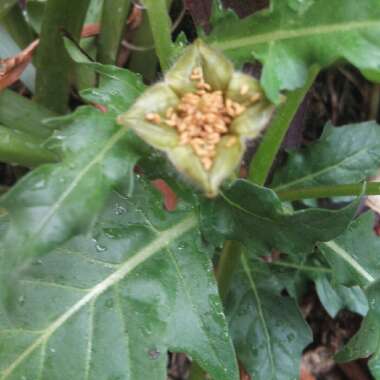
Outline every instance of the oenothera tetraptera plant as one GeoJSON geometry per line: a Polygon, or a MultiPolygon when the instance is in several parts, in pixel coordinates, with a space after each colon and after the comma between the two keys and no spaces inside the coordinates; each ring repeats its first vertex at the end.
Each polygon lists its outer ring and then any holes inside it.
{"type": "MultiPolygon", "coordinates": [[[[379,194],[378,183],[363,184],[380,166],[380,127],[373,121],[336,127],[328,123],[317,141],[283,154],[284,160],[275,160],[295,113],[321,68],[345,58],[371,80],[379,80],[380,7],[377,0],[315,1],[272,0],[271,8],[242,19],[214,3],[211,33],[186,46],[171,40],[170,21],[164,0],[143,0],[149,19],[149,27],[162,72],[158,72],[154,50],[142,49],[151,59],[135,59],[140,50],[133,51],[129,68],[142,72],[148,84],[150,68],[158,80],[147,86],[134,71],[88,60],[99,46],[100,62],[108,64],[120,45],[107,43],[120,17],[119,38],[124,28],[129,2],[104,1],[101,33],[97,45],[92,41],[78,49],[73,41],[80,31],[78,14],[66,17],[74,3],[49,0],[44,8],[38,57],[36,97],[39,105],[8,90],[0,95],[0,131],[15,150],[7,156],[0,141],[0,152],[5,162],[34,167],[1,197],[0,229],[3,233],[0,255],[0,380],[166,380],[168,352],[184,352],[191,361],[191,379],[239,380],[239,366],[255,380],[293,380],[299,377],[300,356],[312,341],[312,334],[297,305],[311,282],[323,306],[332,318],[344,308],[364,316],[361,331],[340,352],[335,360],[351,360],[372,355],[369,366],[374,377],[379,380],[380,319],[378,238],[373,232],[374,217],[371,210],[355,218],[359,194],[379,194]],[[69,83],[75,80],[62,39],[62,23],[74,35],[64,43],[75,63],[76,86],[85,105],[60,118],[40,105],[57,111],[67,109],[69,83]],[[260,81],[237,69],[256,58],[263,65],[260,81]],[[57,67],[42,58],[58,53],[63,74],[55,79],[57,67]],[[255,140],[255,153],[251,163],[244,153],[250,140],[255,140]],[[313,198],[327,198],[328,209],[321,209],[313,198]],[[17,117],[9,117],[12,104],[17,104],[17,117]],[[345,207],[337,207],[338,196],[344,196],[345,207]],[[16,134],[12,128],[27,119],[16,134]]],[[[92,0],[87,20],[93,22],[100,3],[92,0]]],[[[35,19],[30,11],[25,22],[35,19]]]]}

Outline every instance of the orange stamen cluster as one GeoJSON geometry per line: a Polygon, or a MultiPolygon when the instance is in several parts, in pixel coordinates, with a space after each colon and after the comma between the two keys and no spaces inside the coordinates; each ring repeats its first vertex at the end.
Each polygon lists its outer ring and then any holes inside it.
{"type": "MultiPolygon", "coordinates": [[[[167,109],[163,123],[176,129],[179,135],[180,141],[180,145],[190,145],[195,153],[199,158],[205,170],[210,170],[216,155],[216,149],[218,144],[223,136],[228,135],[230,126],[234,119],[243,113],[246,109],[244,106],[224,96],[222,90],[213,91],[210,85],[205,82],[201,68],[195,68],[190,77],[191,80],[196,82],[197,91],[187,93],[181,98],[176,108],[172,108],[167,109]]],[[[161,123],[162,119],[160,115],[149,112],[146,116],[146,120],[157,124],[161,123]]],[[[236,136],[232,135],[226,143],[227,148],[233,145],[238,141],[236,136]]],[[[243,93],[248,92],[248,88],[242,88],[243,93]]]]}

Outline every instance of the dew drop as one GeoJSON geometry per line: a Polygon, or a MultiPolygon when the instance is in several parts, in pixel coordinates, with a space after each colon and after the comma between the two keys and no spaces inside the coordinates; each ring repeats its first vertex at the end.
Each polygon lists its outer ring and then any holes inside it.
{"type": "Polygon", "coordinates": [[[95,248],[97,252],[103,252],[107,250],[107,247],[104,246],[100,244],[97,240],[98,239],[93,238],[92,240],[95,244],[95,248]]]}
{"type": "Polygon", "coordinates": [[[21,305],[25,303],[25,297],[26,296],[22,295],[20,297],[19,295],[18,301],[21,305]]]}
{"type": "Polygon", "coordinates": [[[184,250],[186,247],[186,243],[183,242],[178,245],[178,250],[184,250]]]}
{"type": "Polygon", "coordinates": [[[53,348],[50,348],[49,351],[53,354],[57,351],[53,348]]]}
{"type": "Polygon", "coordinates": [[[36,189],[36,190],[44,188],[46,184],[45,180],[40,180],[42,181],[38,181],[36,184],[35,182],[34,189],[36,189]]]}
{"type": "Polygon", "coordinates": [[[115,214],[117,215],[121,215],[126,212],[126,210],[123,206],[119,205],[117,207],[116,205],[115,214]]]}
{"type": "Polygon", "coordinates": [[[103,252],[107,250],[107,246],[106,248],[105,246],[98,244],[97,243],[95,247],[97,252],[103,252]]]}

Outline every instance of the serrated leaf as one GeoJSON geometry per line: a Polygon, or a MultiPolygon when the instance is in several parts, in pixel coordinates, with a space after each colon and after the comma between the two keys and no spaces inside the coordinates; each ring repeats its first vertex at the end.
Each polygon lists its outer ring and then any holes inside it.
{"type": "Polygon", "coordinates": [[[138,96],[144,91],[145,87],[140,76],[128,70],[119,68],[115,66],[93,63],[88,65],[101,75],[101,92],[97,89],[88,89],[81,91],[81,95],[85,100],[99,104],[104,105],[110,114],[117,116],[126,111],[138,96]]]}
{"type": "Polygon", "coordinates": [[[287,164],[276,172],[272,186],[277,190],[283,190],[298,187],[302,188],[315,186],[339,184],[360,182],[369,176],[375,174],[380,164],[380,126],[375,122],[366,122],[337,128],[328,123],[325,128],[320,140],[303,149],[290,152],[287,164]]]}
{"type": "Polygon", "coordinates": [[[134,101],[144,90],[145,86],[140,75],[128,70],[111,65],[104,65],[90,61],[88,57],[84,55],[70,39],[66,38],[64,40],[65,46],[71,58],[81,66],[91,69],[100,74],[100,89],[92,88],[83,90],[79,93],[86,100],[93,103],[102,105],[106,107],[107,111],[116,116],[126,111],[134,101]]]}
{"type": "Polygon", "coordinates": [[[214,234],[223,235],[226,239],[240,241],[250,250],[258,255],[265,255],[273,249],[292,254],[311,252],[317,241],[328,241],[342,233],[352,218],[357,206],[356,202],[340,211],[334,211],[322,209],[310,209],[293,212],[285,207],[273,191],[253,184],[245,180],[238,180],[216,200],[205,203],[203,209],[203,226],[207,235],[212,238],[214,234]]]}
{"type": "Polygon", "coordinates": [[[380,260],[378,254],[380,247],[380,240],[373,230],[374,222],[374,213],[367,212],[352,222],[344,233],[331,242],[319,244],[320,249],[333,269],[333,273],[337,283],[349,286],[353,286],[357,285],[365,287],[366,286],[380,277],[380,260]]]}
{"type": "MultiPolygon", "coordinates": [[[[133,147],[134,136],[128,131],[116,125],[114,119],[92,108],[85,106],[72,115],[55,120],[61,125],[67,123],[66,129],[55,136],[64,155],[61,163],[41,166],[20,180],[1,200],[1,205],[8,210],[11,222],[4,241],[5,249],[11,256],[15,265],[35,254],[43,254],[72,236],[86,231],[102,208],[111,188],[124,178],[129,176],[131,185],[133,167],[138,157],[138,153],[133,147]]],[[[7,271],[4,265],[0,270],[7,271]]]]}
{"type": "Polygon", "coordinates": [[[216,23],[208,41],[221,50],[238,63],[249,61],[254,57],[263,63],[262,84],[269,98],[273,101],[279,101],[279,90],[292,90],[302,86],[307,79],[309,68],[314,65],[327,66],[341,59],[345,59],[354,65],[370,78],[378,79],[380,64],[380,46],[378,42],[380,35],[380,5],[377,0],[365,0],[361,2],[359,7],[356,0],[346,0],[343,7],[341,0],[332,0],[327,2],[323,0],[316,0],[303,13],[297,14],[289,5],[289,1],[279,0],[272,0],[273,12],[265,10],[243,20],[239,19],[231,13],[227,14],[216,23]]]}
{"type": "MultiPolygon", "coordinates": [[[[50,143],[50,147],[60,152],[62,159],[60,163],[41,166],[20,180],[1,200],[1,205],[10,213],[10,226],[4,240],[4,248],[12,258],[12,266],[9,260],[0,269],[4,275],[28,257],[47,252],[72,237],[87,230],[93,223],[104,204],[111,189],[120,183],[122,179],[129,178],[129,184],[125,190],[127,194],[131,191],[133,184],[133,168],[140,154],[139,143],[132,132],[116,124],[114,112],[102,113],[92,107],[80,107],[74,114],[50,120],[50,124],[56,127],[66,126],[62,132],[57,132],[50,143]]],[[[118,104],[123,103],[123,107],[128,107],[134,100],[142,85],[136,85],[137,77],[129,73],[124,76],[120,69],[115,71],[112,67],[99,67],[104,75],[108,75],[104,86],[92,91],[107,99],[112,88],[129,87],[135,90],[119,96],[123,98],[118,104]]]]}
{"type": "Polygon", "coordinates": [[[228,332],[210,261],[204,252],[197,217],[192,206],[181,202],[176,212],[169,213],[163,210],[161,196],[140,178],[131,199],[114,193],[91,236],[78,237],[25,269],[7,310],[9,322],[0,316],[0,380],[19,380],[23,378],[46,380],[108,380],[113,379],[166,380],[167,350],[185,352],[197,361],[214,378],[220,380],[235,380],[239,379],[234,351],[228,332]]]}
{"type": "MultiPolygon", "coordinates": [[[[145,87],[138,76],[128,71],[110,66],[94,64],[95,68],[102,76],[102,84],[99,88],[85,91],[89,100],[106,105],[109,111],[105,115],[93,108],[81,108],[71,115],[51,120],[50,124],[56,127],[65,126],[65,131],[57,134],[50,145],[59,150],[63,157],[61,163],[42,166],[25,177],[2,198],[2,205],[9,210],[11,218],[10,227],[6,236],[4,249],[12,253],[14,267],[28,256],[44,253],[73,236],[86,230],[93,222],[104,203],[111,188],[119,183],[122,178],[130,176],[134,165],[140,154],[136,148],[136,138],[131,132],[116,125],[115,115],[126,110],[145,87]]],[[[0,272],[7,273],[10,267],[3,265],[0,272]]],[[[131,181],[127,190],[128,193],[133,185],[131,181]]]]}
{"type": "Polygon", "coordinates": [[[134,137],[116,125],[113,120],[92,109],[86,108],[75,114],[72,119],[73,125],[59,137],[65,140],[62,144],[67,151],[62,162],[58,164],[43,165],[25,177],[3,197],[1,203],[10,213],[11,223],[5,239],[5,248],[12,252],[14,260],[19,262],[29,256],[43,253],[74,235],[84,231],[89,227],[101,208],[112,186],[126,175],[131,175],[133,166],[139,156],[130,143],[134,137]]]}
{"type": "Polygon", "coordinates": [[[339,311],[346,309],[364,316],[368,313],[368,303],[365,295],[362,289],[357,286],[351,287],[347,287],[337,284],[334,287],[326,276],[321,276],[315,279],[316,289],[319,299],[325,309],[332,318],[336,317],[339,311]]]}
{"type": "Polygon", "coordinates": [[[253,379],[258,380],[293,380],[299,377],[299,368],[302,351],[312,340],[311,332],[294,301],[288,297],[280,296],[281,288],[276,283],[271,281],[273,277],[264,264],[259,264],[255,261],[251,263],[243,254],[239,270],[235,273],[232,287],[226,301],[226,313],[229,320],[231,333],[234,341],[238,356],[253,379]]]}
{"type": "Polygon", "coordinates": [[[368,363],[372,374],[376,380],[380,379],[380,283],[377,281],[369,286],[366,292],[369,303],[369,312],[363,321],[359,331],[337,355],[335,360],[342,362],[351,361],[360,358],[365,358],[371,355],[372,356],[368,363]]]}

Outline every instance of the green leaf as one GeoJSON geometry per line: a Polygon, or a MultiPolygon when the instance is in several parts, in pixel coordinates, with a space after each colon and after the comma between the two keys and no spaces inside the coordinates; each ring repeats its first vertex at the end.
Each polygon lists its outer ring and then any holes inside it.
{"type": "Polygon", "coordinates": [[[289,1],[279,0],[272,0],[272,12],[265,10],[257,13],[241,21],[234,14],[228,13],[216,23],[208,41],[218,48],[222,50],[237,63],[243,63],[255,57],[264,64],[262,76],[262,84],[269,98],[273,101],[279,102],[279,90],[292,90],[302,86],[307,78],[309,69],[312,65],[327,66],[343,58],[353,64],[370,78],[378,78],[380,63],[379,59],[380,47],[378,42],[380,35],[380,3],[376,0],[363,0],[358,8],[357,0],[346,0],[343,7],[341,0],[315,0],[303,13],[297,14],[289,5],[289,1]]]}
{"type": "Polygon", "coordinates": [[[288,2],[289,7],[300,14],[301,15],[313,4],[315,0],[287,0],[288,2]]]}
{"type": "Polygon", "coordinates": [[[38,137],[45,138],[50,136],[53,131],[42,122],[46,119],[57,115],[53,113],[41,106],[37,103],[22,96],[13,91],[5,89],[7,90],[0,92],[0,123],[13,129],[17,129],[38,137]]]}
{"type": "Polygon", "coordinates": [[[365,358],[371,355],[373,355],[368,364],[372,374],[376,380],[380,379],[380,284],[378,280],[370,286],[366,291],[369,303],[369,313],[363,321],[359,331],[337,355],[335,359],[339,362],[353,361],[359,358],[365,358]]]}
{"type": "Polygon", "coordinates": [[[86,100],[98,104],[104,105],[107,109],[109,113],[115,116],[119,115],[127,110],[138,96],[144,91],[145,87],[140,76],[128,70],[119,68],[111,65],[102,65],[94,63],[89,65],[101,75],[101,83],[100,81],[101,90],[95,89],[88,89],[81,91],[81,96],[86,100]]]}
{"type": "Polygon", "coordinates": [[[380,260],[378,254],[380,247],[380,240],[373,230],[374,222],[374,213],[367,212],[352,222],[344,233],[331,242],[321,244],[318,246],[334,270],[334,276],[337,283],[349,286],[359,285],[364,287],[380,277],[380,260]]]}
{"type": "Polygon", "coordinates": [[[36,65],[37,69],[36,82],[36,95],[38,102],[47,108],[58,113],[63,113],[67,112],[70,89],[70,76],[73,68],[64,46],[62,36],[62,30],[71,35],[75,39],[79,38],[86,13],[90,0],[80,0],[75,2],[69,1],[53,0],[49,0],[46,4],[41,28],[40,41],[36,57],[36,65]]]}
{"type": "Polygon", "coordinates": [[[142,380],[166,380],[167,350],[189,353],[216,380],[238,380],[237,363],[216,286],[211,263],[205,253],[201,236],[198,229],[198,220],[192,205],[181,202],[175,212],[163,211],[161,195],[140,178],[130,199],[114,193],[91,235],[77,237],[67,244],[26,268],[7,308],[10,324],[0,318],[0,379],[5,380],[19,380],[23,378],[50,380],[84,379],[93,380],[125,379],[142,380]]]}
{"type": "Polygon", "coordinates": [[[142,81],[142,76],[126,69],[122,69],[112,65],[104,65],[90,61],[87,56],[83,54],[73,42],[67,38],[64,38],[64,44],[72,60],[86,67],[90,68],[100,74],[100,89],[93,88],[82,90],[80,94],[83,98],[89,102],[102,105],[106,107],[107,111],[115,116],[119,115],[127,110],[138,96],[144,91],[145,87],[142,81]]]}
{"type": "Polygon", "coordinates": [[[256,261],[250,262],[244,254],[241,259],[240,269],[235,274],[231,289],[226,302],[226,313],[230,323],[230,328],[238,356],[253,379],[258,380],[293,380],[299,377],[299,368],[302,351],[312,340],[311,332],[304,320],[295,302],[288,297],[281,296],[281,287],[276,282],[265,264],[256,261]]]}
{"type": "Polygon", "coordinates": [[[368,313],[368,303],[364,293],[360,287],[356,286],[350,288],[338,284],[338,285],[333,286],[327,277],[328,276],[320,276],[315,279],[316,289],[319,298],[322,304],[328,313],[334,319],[340,310],[346,309],[364,316],[368,313]]]}
{"type": "MultiPolygon", "coordinates": [[[[114,112],[103,113],[92,107],[80,107],[74,114],[50,120],[51,127],[64,127],[63,131],[56,133],[49,143],[49,148],[55,148],[62,157],[61,163],[41,166],[23,178],[2,198],[1,203],[8,211],[11,217],[10,227],[5,238],[5,247],[12,253],[13,262],[11,266],[16,266],[28,257],[47,252],[73,236],[87,230],[93,223],[108,196],[110,190],[122,182],[126,184],[122,191],[128,194],[133,190],[133,168],[141,153],[141,144],[132,132],[116,124],[114,112]]],[[[128,93],[119,93],[120,97],[116,106],[122,104],[126,109],[133,103],[142,85],[138,83],[137,77],[120,69],[115,70],[111,67],[98,65],[98,69],[105,75],[104,86],[91,91],[99,98],[113,100],[109,94],[115,87],[115,97],[120,88],[130,88],[128,93]]],[[[1,271],[7,273],[7,269],[3,267],[1,271]]]]}
{"type": "Polygon", "coordinates": [[[27,167],[33,167],[50,162],[54,162],[58,159],[55,154],[43,147],[43,140],[37,137],[21,131],[11,129],[0,125],[0,161],[3,162],[20,165],[27,167]]]}
{"type": "Polygon", "coordinates": [[[294,188],[303,188],[317,186],[350,183],[359,182],[367,177],[376,173],[380,163],[380,130],[379,125],[374,122],[367,122],[336,128],[330,124],[326,124],[322,137],[316,142],[301,150],[291,152],[286,165],[277,171],[272,186],[278,191],[294,188]]]}
{"type": "Polygon", "coordinates": [[[317,241],[328,241],[342,233],[352,218],[357,206],[356,202],[340,211],[334,211],[322,209],[311,209],[292,212],[283,204],[272,190],[255,185],[244,180],[238,180],[216,200],[205,203],[203,207],[203,223],[206,234],[212,238],[214,234],[223,235],[226,239],[239,241],[258,255],[264,255],[274,249],[287,253],[300,253],[304,254],[312,250],[317,241]]]}
{"type": "Polygon", "coordinates": [[[54,120],[56,125],[65,126],[64,130],[56,134],[50,146],[58,145],[63,155],[62,162],[41,166],[20,180],[2,199],[1,205],[8,210],[11,220],[10,227],[5,238],[5,249],[12,253],[13,264],[17,265],[27,257],[37,254],[43,254],[72,236],[87,230],[102,207],[111,189],[124,178],[130,178],[130,188],[133,184],[132,179],[133,166],[138,158],[138,152],[132,147],[136,137],[131,132],[116,125],[114,118],[91,107],[82,107],[74,114],[54,120]]]}
{"type": "Polygon", "coordinates": [[[26,3],[26,7],[25,11],[27,16],[28,22],[35,32],[39,34],[41,31],[41,27],[43,19],[43,14],[45,9],[46,1],[34,0],[30,0],[26,3]]]}
{"type": "Polygon", "coordinates": [[[33,33],[27,21],[20,4],[18,3],[13,6],[1,20],[2,24],[19,47],[23,49],[33,42],[36,36],[33,33]]]}

